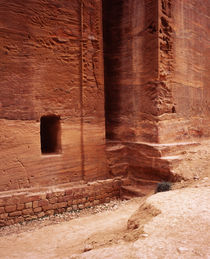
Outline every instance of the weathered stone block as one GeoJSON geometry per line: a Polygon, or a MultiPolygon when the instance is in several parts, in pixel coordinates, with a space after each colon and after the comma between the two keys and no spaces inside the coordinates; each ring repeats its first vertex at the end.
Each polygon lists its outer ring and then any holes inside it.
{"type": "Polygon", "coordinates": [[[14,219],[9,219],[5,221],[5,225],[10,226],[8,225],[13,225],[14,223],[14,219]]]}
{"type": "Polygon", "coordinates": [[[49,216],[51,215],[54,215],[54,210],[48,210],[44,213],[49,216]]]}
{"type": "Polygon", "coordinates": [[[20,202],[20,198],[18,197],[11,197],[7,199],[5,205],[14,205],[19,203],[20,202]]]}
{"type": "Polygon", "coordinates": [[[46,199],[42,200],[41,199],[38,203],[39,208],[40,207],[47,206],[49,205],[49,201],[46,199]]]}
{"type": "Polygon", "coordinates": [[[42,211],[42,207],[37,207],[33,209],[34,213],[37,213],[42,211]]]}
{"type": "Polygon", "coordinates": [[[67,202],[62,202],[57,204],[57,208],[62,208],[67,207],[67,202]]]}
{"type": "Polygon", "coordinates": [[[36,208],[39,206],[39,202],[37,201],[33,201],[33,206],[31,207],[36,208]]]}
{"type": "Polygon", "coordinates": [[[78,210],[78,206],[75,204],[72,206],[73,210],[78,210]]]}
{"type": "Polygon", "coordinates": [[[73,200],[68,200],[68,206],[71,206],[73,204],[73,200]]]}
{"type": "Polygon", "coordinates": [[[84,205],[86,209],[87,208],[91,207],[91,203],[90,202],[86,202],[84,205]]]}
{"type": "Polygon", "coordinates": [[[58,199],[57,197],[53,197],[49,199],[49,203],[53,204],[56,203],[57,203],[58,199]]]}
{"type": "Polygon", "coordinates": [[[60,203],[64,201],[65,201],[65,196],[59,196],[57,199],[58,203],[60,203]]]}
{"type": "Polygon", "coordinates": [[[77,206],[79,207],[77,208],[81,210],[85,208],[84,204],[80,204],[77,206]]]}
{"type": "Polygon", "coordinates": [[[39,212],[41,213],[37,214],[38,218],[44,217],[45,215],[45,213],[43,212],[39,212]]]}
{"type": "Polygon", "coordinates": [[[10,212],[14,212],[16,209],[17,208],[16,205],[7,205],[9,206],[5,206],[5,211],[9,213],[10,212]]]}
{"type": "Polygon", "coordinates": [[[4,213],[5,212],[5,208],[4,207],[0,207],[0,214],[4,213]]]}
{"type": "Polygon", "coordinates": [[[70,212],[74,209],[72,207],[68,207],[67,210],[69,212],[70,212]]]}
{"type": "Polygon", "coordinates": [[[25,215],[32,215],[33,213],[33,212],[32,208],[28,208],[30,209],[26,209],[22,210],[22,214],[25,215]]]}
{"type": "Polygon", "coordinates": [[[24,218],[22,217],[18,217],[14,218],[14,220],[15,223],[20,223],[24,222],[24,218]]]}
{"type": "Polygon", "coordinates": [[[31,208],[32,208],[33,203],[31,202],[27,202],[29,203],[25,203],[25,207],[26,209],[31,208]]]}
{"type": "Polygon", "coordinates": [[[10,218],[11,217],[15,217],[20,216],[22,215],[22,211],[15,211],[11,213],[9,213],[10,218]]]}
{"type": "Polygon", "coordinates": [[[0,214],[0,219],[4,219],[8,218],[8,213],[3,213],[5,214],[0,214]]]}
{"type": "Polygon", "coordinates": [[[37,219],[37,216],[35,215],[31,215],[33,216],[28,216],[24,218],[26,219],[24,220],[29,221],[37,219]]]}
{"type": "Polygon", "coordinates": [[[99,205],[100,203],[100,201],[98,200],[94,200],[93,203],[95,205],[99,205]]]}
{"type": "Polygon", "coordinates": [[[25,206],[24,204],[18,204],[17,206],[17,210],[23,210],[25,206]]]}
{"type": "Polygon", "coordinates": [[[73,190],[71,189],[67,190],[65,192],[67,196],[73,196],[73,190]]]}

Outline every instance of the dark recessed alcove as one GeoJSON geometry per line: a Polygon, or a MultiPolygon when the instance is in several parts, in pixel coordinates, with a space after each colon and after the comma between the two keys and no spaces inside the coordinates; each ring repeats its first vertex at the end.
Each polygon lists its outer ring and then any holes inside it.
{"type": "Polygon", "coordinates": [[[123,12],[125,4],[123,0],[114,0],[110,1],[104,0],[102,1],[103,7],[103,35],[104,57],[104,73],[105,95],[105,110],[106,132],[106,137],[109,139],[113,139],[113,129],[116,125],[120,119],[121,110],[120,103],[121,86],[119,82],[120,80],[122,65],[122,55],[123,43],[122,36],[123,12]]]}
{"type": "Polygon", "coordinates": [[[61,152],[61,131],[60,120],[60,116],[53,115],[49,115],[47,116],[42,116],[40,122],[40,128],[41,146],[41,150],[42,154],[53,154],[53,153],[57,154],[61,152]]]}

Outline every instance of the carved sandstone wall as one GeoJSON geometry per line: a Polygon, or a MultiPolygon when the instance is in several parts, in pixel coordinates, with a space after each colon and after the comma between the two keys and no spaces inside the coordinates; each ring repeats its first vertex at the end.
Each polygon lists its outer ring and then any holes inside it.
{"type": "Polygon", "coordinates": [[[0,148],[0,226],[7,225],[66,211],[70,211],[92,206],[123,194],[123,190],[134,194],[147,191],[159,181],[164,180],[173,181],[197,176],[210,167],[209,151],[210,125],[210,97],[209,76],[210,67],[209,56],[210,0],[204,0],[111,0],[53,0],[1,0],[0,7],[0,148]],[[103,69],[102,12],[103,12],[104,48],[104,60],[105,70],[103,69]],[[105,119],[107,140],[105,144],[105,119]],[[123,179],[114,177],[124,175],[123,179]],[[106,102],[104,111],[104,94],[106,102]],[[110,167],[107,171],[107,161],[110,167]]]}
{"type": "Polygon", "coordinates": [[[209,108],[210,104],[209,91],[209,29],[210,19],[209,15],[210,1],[192,1],[148,0],[144,1],[126,0],[127,1],[117,0],[110,2],[104,1],[104,26],[105,48],[105,82],[106,92],[107,134],[108,138],[113,140],[130,141],[155,142],[159,143],[190,140],[204,136],[209,136],[209,108]]]}
{"type": "Polygon", "coordinates": [[[156,114],[155,100],[156,94],[152,85],[152,81],[156,80],[158,73],[158,28],[157,24],[158,18],[158,2],[155,0],[138,1],[138,0],[117,0],[113,1],[103,1],[104,25],[104,41],[105,77],[106,101],[107,137],[112,140],[131,141],[139,141],[156,142],[158,137],[157,124],[153,114],[156,114]],[[151,94],[155,98],[151,102],[151,94]]]}
{"type": "Polygon", "coordinates": [[[183,1],[179,0],[175,1],[165,0],[161,0],[159,21],[161,30],[159,35],[160,43],[160,77],[163,78],[172,94],[174,105],[174,113],[167,117],[161,119],[159,126],[159,138],[161,143],[189,141],[199,141],[203,138],[210,137],[210,133],[209,129],[210,123],[210,92],[209,77],[210,65],[209,58],[210,50],[209,46],[210,24],[210,0],[201,1],[195,0],[183,1]]]}
{"type": "Polygon", "coordinates": [[[193,166],[191,172],[181,173],[175,170],[184,158],[182,154],[195,145],[199,145],[204,140],[210,137],[209,127],[210,121],[209,70],[210,72],[209,50],[210,0],[201,1],[197,0],[192,1],[150,0],[141,1],[129,0],[124,1],[116,0],[109,3],[103,0],[104,10],[105,64],[105,85],[106,93],[107,135],[109,142],[107,151],[110,171],[113,175],[118,175],[122,172],[126,172],[131,176],[147,178],[175,180],[181,177],[192,177],[193,166]]]}
{"type": "Polygon", "coordinates": [[[0,191],[41,186],[45,186],[83,180],[107,179],[106,161],[105,157],[104,102],[103,73],[102,40],[101,0],[70,1],[60,0],[51,1],[43,0],[30,0],[26,1],[12,0],[3,0],[0,4],[0,54],[1,58],[0,69],[0,141],[1,145],[0,154],[0,191]],[[60,116],[61,132],[61,154],[41,154],[40,133],[40,117],[53,114],[60,116]]]}

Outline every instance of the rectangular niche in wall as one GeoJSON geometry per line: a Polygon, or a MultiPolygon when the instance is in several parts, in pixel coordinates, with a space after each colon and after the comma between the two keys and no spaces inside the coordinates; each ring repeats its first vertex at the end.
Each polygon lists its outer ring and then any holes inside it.
{"type": "Polygon", "coordinates": [[[57,154],[61,153],[61,133],[60,116],[53,115],[49,115],[47,116],[43,116],[41,117],[40,126],[41,147],[41,150],[42,154],[57,154]]]}

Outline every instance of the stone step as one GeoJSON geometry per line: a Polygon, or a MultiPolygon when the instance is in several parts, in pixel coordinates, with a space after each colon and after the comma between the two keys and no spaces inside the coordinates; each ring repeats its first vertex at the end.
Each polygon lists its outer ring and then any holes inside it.
{"type": "Polygon", "coordinates": [[[125,179],[121,188],[121,198],[124,199],[128,199],[126,200],[136,197],[142,197],[149,194],[155,193],[157,186],[160,181],[157,180],[140,178],[133,176],[128,177],[130,178],[125,179]]]}
{"type": "Polygon", "coordinates": [[[162,156],[169,156],[182,155],[186,153],[186,151],[193,147],[199,146],[200,144],[196,142],[182,142],[184,143],[179,143],[163,144],[158,146],[159,151],[160,151],[162,156]]]}
{"type": "Polygon", "coordinates": [[[120,198],[124,200],[129,200],[136,197],[137,196],[126,195],[124,195],[120,198]]]}
{"type": "Polygon", "coordinates": [[[144,196],[149,194],[154,188],[152,188],[148,186],[144,186],[138,187],[140,186],[134,186],[130,185],[128,186],[122,186],[121,189],[121,198],[124,199],[130,199],[136,197],[144,197],[144,196]]]}
{"type": "Polygon", "coordinates": [[[138,186],[142,186],[153,187],[155,186],[156,187],[159,182],[160,181],[148,179],[139,178],[132,176],[130,178],[131,183],[133,183],[138,186]]]}

